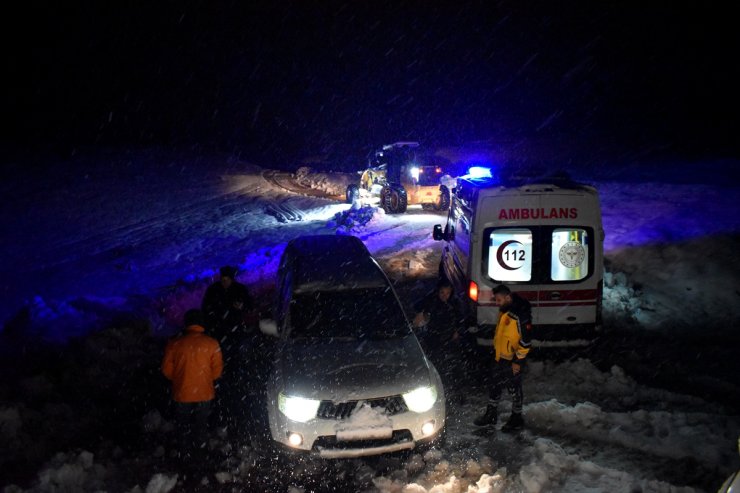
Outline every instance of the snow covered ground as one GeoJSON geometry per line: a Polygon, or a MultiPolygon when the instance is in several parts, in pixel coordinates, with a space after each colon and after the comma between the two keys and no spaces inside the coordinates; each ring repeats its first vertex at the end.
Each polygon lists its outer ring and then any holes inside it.
{"type": "Polygon", "coordinates": [[[11,163],[0,186],[3,196],[0,257],[3,380],[0,389],[0,483],[5,492],[38,491],[164,492],[169,491],[315,491],[447,492],[540,491],[714,491],[739,464],[740,394],[738,351],[740,257],[740,184],[734,179],[685,180],[710,163],[672,168],[671,175],[647,183],[631,176],[575,175],[599,187],[606,231],[605,334],[594,346],[534,354],[525,381],[526,432],[514,435],[475,429],[471,420],[485,405],[486,391],[479,381],[470,380],[468,399],[450,408],[446,446],[420,455],[327,462],[274,456],[255,429],[243,430],[230,418],[219,419],[203,467],[194,470],[172,456],[172,426],[166,384],[157,371],[165,339],[177,330],[183,311],[199,305],[204,290],[222,264],[238,265],[241,279],[267,304],[278,260],[288,239],[303,234],[353,233],[361,238],[387,271],[407,308],[433,285],[441,249],[429,232],[444,216],[414,209],[398,217],[372,209],[352,211],[338,199],[355,174],[322,173],[303,167],[292,177],[254,164],[217,156],[186,156],[160,151],[84,154],[66,162],[11,163]]]}

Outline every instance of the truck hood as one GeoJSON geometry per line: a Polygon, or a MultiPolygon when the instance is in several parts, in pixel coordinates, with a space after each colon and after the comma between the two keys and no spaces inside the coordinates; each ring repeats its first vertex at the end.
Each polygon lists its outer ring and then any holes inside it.
{"type": "Polygon", "coordinates": [[[432,381],[427,361],[415,337],[411,335],[400,339],[384,340],[354,340],[350,341],[330,340],[301,340],[287,341],[280,347],[275,357],[277,384],[285,394],[323,400],[345,401],[377,398],[401,394],[422,386],[429,386],[432,381]]]}

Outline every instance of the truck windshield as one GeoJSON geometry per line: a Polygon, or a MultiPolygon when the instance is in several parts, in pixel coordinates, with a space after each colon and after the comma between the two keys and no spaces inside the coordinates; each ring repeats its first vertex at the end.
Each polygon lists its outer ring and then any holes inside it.
{"type": "Polygon", "coordinates": [[[440,183],[440,179],[442,175],[442,171],[441,168],[433,166],[423,166],[418,168],[418,184],[421,186],[438,186],[440,183]]]}
{"type": "Polygon", "coordinates": [[[304,293],[297,293],[291,302],[290,311],[290,338],[360,338],[383,339],[404,337],[410,333],[408,323],[394,294],[389,288],[375,287],[371,288],[327,290],[304,293]]]}

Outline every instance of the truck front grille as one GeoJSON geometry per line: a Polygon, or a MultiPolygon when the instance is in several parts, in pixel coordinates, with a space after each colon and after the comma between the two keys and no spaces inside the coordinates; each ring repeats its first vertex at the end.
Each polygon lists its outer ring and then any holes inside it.
{"type": "Polygon", "coordinates": [[[383,398],[342,402],[335,402],[327,400],[321,401],[318,411],[317,416],[322,419],[332,419],[339,420],[349,418],[355,410],[360,408],[361,404],[366,404],[375,409],[379,408],[390,416],[406,412],[408,409],[402,396],[398,395],[383,398]]]}

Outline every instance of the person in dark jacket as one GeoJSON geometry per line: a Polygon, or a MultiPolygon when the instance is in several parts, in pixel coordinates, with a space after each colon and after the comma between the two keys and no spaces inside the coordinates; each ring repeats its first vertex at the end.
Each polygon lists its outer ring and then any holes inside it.
{"type": "Polygon", "coordinates": [[[463,338],[463,332],[465,317],[459,300],[454,296],[452,284],[446,278],[442,278],[437,284],[436,289],[420,300],[414,306],[415,312],[414,325],[423,349],[439,372],[449,398],[460,395],[460,384],[464,377],[463,338]]]}
{"type": "Polygon", "coordinates": [[[237,269],[231,266],[220,267],[220,278],[206,289],[202,302],[202,310],[205,314],[208,331],[220,343],[226,368],[225,376],[220,380],[215,419],[220,423],[233,422],[234,416],[231,412],[244,396],[244,393],[255,394],[262,390],[266,377],[261,335],[258,330],[253,300],[246,286],[236,281],[237,269]]]}
{"type": "Polygon", "coordinates": [[[492,376],[489,394],[489,400],[485,413],[474,420],[474,424],[478,426],[496,425],[498,418],[498,405],[503,389],[507,388],[512,397],[512,414],[502,430],[509,431],[522,428],[524,424],[522,412],[523,408],[522,371],[525,360],[531,345],[531,307],[528,301],[513,292],[505,285],[498,285],[493,291],[495,301],[499,309],[499,315],[493,341],[495,356],[492,366],[492,376]]]}
{"type": "Polygon", "coordinates": [[[224,344],[224,338],[233,334],[242,336],[246,329],[245,315],[253,309],[253,302],[246,286],[235,280],[237,268],[229,266],[220,267],[220,279],[208,287],[204,295],[201,308],[206,318],[206,323],[209,330],[216,339],[224,344]]]}
{"type": "Polygon", "coordinates": [[[190,454],[204,447],[207,438],[208,422],[216,392],[214,382],[221,377],[223,369],[223,359],[218,341],[204,334],[204,318],[201,310],[193,309],[186,312],[184,318],[184,333],[169,341],[166,347],[161,368],[163,375],[172,383],[172,397],[175,408],[175,420],[178,425],[183,453],[190,454]]]}

